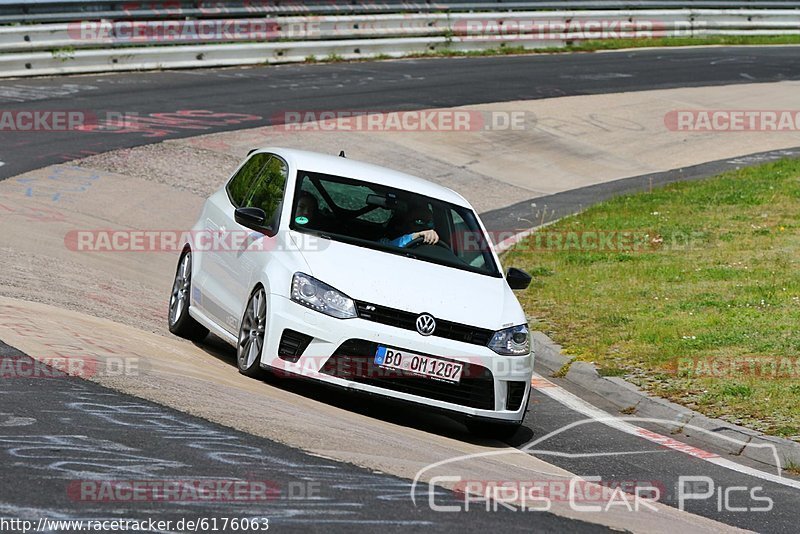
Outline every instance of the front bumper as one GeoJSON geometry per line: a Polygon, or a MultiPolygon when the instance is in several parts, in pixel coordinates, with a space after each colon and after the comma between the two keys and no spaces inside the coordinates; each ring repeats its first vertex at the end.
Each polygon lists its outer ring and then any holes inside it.
{"type": "Polygon", "coordinates": [[[307,309],[283,296],[270,294],[268,306],[270,311],[261,366],[278,371],[287,376],[301,376],[337,386],[475,418],[511,423],[519,422],[524,418],[533,370],[533,356],[500,356],[487,347],[436,337],[424,337],[415,332],[358,318],[341,320],[307,309]],[[412,352],[465,363],[460,383],[456,384],[405,374],[398,376],[374,365],[372,361],[378,344],[412,352]],[[279,357],[279,346],[286,330],[311,337],[308,345],[302,344],[295,357],[284,353],[279,357]]]}

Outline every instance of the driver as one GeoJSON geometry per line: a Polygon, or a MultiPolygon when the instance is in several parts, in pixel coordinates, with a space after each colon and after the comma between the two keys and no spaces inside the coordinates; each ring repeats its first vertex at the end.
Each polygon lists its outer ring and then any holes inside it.
{"type": "Polygon", "coordinates": [[[307,191],[300,191],[295,214],[295,221],[297,224],[304,225],[315,222],[315,219],[319,210],[319,203],[316,197],[311,193],[307,191]]]}
{"type": "Polygon", "coordinates": [[[406,246],[415,239],[422,238],[422,242],[429,245],[434,245],[439,242],[439,236],[435,229],[431,211],[425,205],[417,205],[409,210],[400,226],[402,228],[406,228],[407,233],[393,239],[383,238],[379,242],[401,248],[406,246]]]}

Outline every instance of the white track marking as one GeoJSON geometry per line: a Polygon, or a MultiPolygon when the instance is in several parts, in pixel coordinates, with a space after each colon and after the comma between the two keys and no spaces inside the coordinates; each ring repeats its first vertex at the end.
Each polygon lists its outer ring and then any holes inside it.
{"type": "Polygon", "coordinates": [[[517,243],[523,239],[529,236],[537,230],[540,226],[537,226],[530,229],[519,232],[511,236],[496,244],[495,247],[497,254],[502,254],[510,249],[517,243]]]}
{"type": "MultiPolygon", "coordinates": [[[[562,388],[538,374],[534,374],[532,385],[537,390],[570,409],[607,426],[626,433],[637,436],[665,447],[695,457],[724,468],[757,478],[797,489],[800,489],[800,481],[798,481],[769,473],[731,461],[716,454],[689,445],[674,439],[642,428],[620,418],[609,414],[562,388]]],[[[638,417],[638,421],[659,423],[663,421],[638,417]]],[[[772,445],[764,445],[772,448],[772,445]]]]}

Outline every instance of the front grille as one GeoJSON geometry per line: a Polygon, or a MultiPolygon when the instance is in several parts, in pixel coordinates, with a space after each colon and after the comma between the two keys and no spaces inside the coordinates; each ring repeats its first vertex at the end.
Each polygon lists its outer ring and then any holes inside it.
{"type": "MultiPolygon", "coordinates": [[[[416,320],[419,314],[414,313],[360,301],[356,301],[358,316],[363,319],[408,330],[416,330],[416,320]]],[[[486,346],[492,338],[494,331],[448,321],[436,319],[436,328],[432,335],[435,336],[471,344],[486,346]]]]}
{"type": "Polygon", "coordinates": [[[419,376],[405,371],[385,369],[374,364],[374,358],[378,344],[363,340],[351,339],[342,344],[326,362],[321,371],[322,373],[395,391],[416,395],[427,398],[480,409],[494,410],[494,385],[493,376],[490,370],[477,364],[465,363],[460,383],[456,384],[419,376]]]}
{"type": "Polygon", "coordinates": [[[506,409],[513,411],[518,410],[522,405],[527,384],[523,381],[511,381],[507,383],[507,396],[506,409]]]}
{"type": "Polygon", "coordinates": [[[305,334],[288,329],[285,329],[280,340],[278,351],[279,358],[291,362],[296,362],[301,356],[312,340],[312,337],[305,334]]]}

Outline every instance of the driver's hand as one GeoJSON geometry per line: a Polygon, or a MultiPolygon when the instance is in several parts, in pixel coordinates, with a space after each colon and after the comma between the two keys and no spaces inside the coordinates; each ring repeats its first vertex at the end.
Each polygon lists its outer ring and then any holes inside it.
{"type": "Polygon", "coordinates": [[[439,242],[439,237],[436,231],[432,229],[426,230],[418,232],[413,235],[414,238],[422,237],[425,244],[434,245],[439,242]]]}

